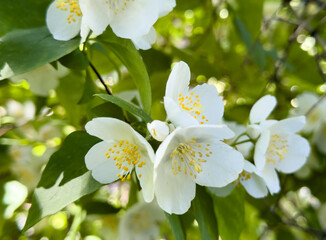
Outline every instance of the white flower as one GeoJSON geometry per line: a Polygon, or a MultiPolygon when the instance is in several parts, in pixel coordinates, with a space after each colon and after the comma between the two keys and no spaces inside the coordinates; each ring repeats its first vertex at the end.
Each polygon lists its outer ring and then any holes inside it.
{"type": "Polygon", "coordinates": [[[6,102],[6,104],[7,114],[15,119],[15,122],[19,125],[26,123],[26,122],[34,119],[35,115],[36,108],[33,102],[31,101],[27,101],[23,103],[23,104],[14,100],[11,99],[6,102]]]}
{"type": "Polygon", "coordinates": [[[157,120],[152,121],[152,122],[147,124],[147,128],[150,133],[154,139],[155,139],[158,141],[162,141],[169,135],[170,131],[169,125],[165,122],[164,122],[157,120]]]}
{"type": "Polygon", "coordinates": [[[225,186],[238,178],[238,174],[243,170],[243,156],[239,152],[222,142],[223,139],[230,138],[235,134],[225,126],[207,125],[195,126],[175,129],[163,142],[159,147],[156,153],[154,180],[155,184],[155,193],[159,206],[168,213],[183,214],[189,209],[191,200],[195,197],[195,193],[196,183],[203,186],[216,187],[221,187],[225,186]]]}
{"type": "Polygon", "coordinates": [[[155,239],[159,237],[159,223],[164,221],[165,217],[163,211],[159,208],[155,202],[149,203],[145,203],[139,202],[127,210],[125,214],[122,218],[119,224],[119,239],[124,240],[150,240],[155,239]]]}
{"type": "Polygon", "coordinates": [[[58,82],[59,77],[62,77],[68,73],[68,70],[62,66],[63,65],[58,64],[58,71],[50,64],[45,64],[45,65],[30,72],[26,73],[12,77],[11,79],[14,83],[18,83],[19,82],[23,79],[27,80],[31,91],[35,94],[41,96],[48,96],[51,89],[55,89],[59,84],[59,80],[58,82]]]}
{"type": "Polygon", "coordinates": [[[279,180],[275,170],[285,173],[293,173],[301,168],[305,164],[310,152],[310,147],[308,141],[304,138],[296,134],[295,133],[301,130],[305,124],[305,116],[295,117],[286,119],[279,121],[267,121],[266,128],[263,128],[261,135],[256,144],[254,156],[254,160],[257,167],[261,173],[271,193],[277,193],[280,189],[279,180]]]}
{"type": "Polygon", "coordinates": [[[167,83],[165,96],[164,99],[164,104],[167,114],[168,119],[176,126],[180,126],[182,127],[201,124],[217,124],[221,119],[223,115],[224,109],[222,98],[218,96],[218,91],[214,86],[206,84],[199,85],[189,91],[190,74],[190,70],[188,66],[185,62],[179,62],[174,67],[170,75],[167,83]]]}
{"type": "Polygon", "coordinates": [[[242,185],[251,196],[255,198],[262,198],[266,196],[268,192],[267,189],[266,185],[263,178],[260,175],[260,174],[254,165],[248,161],[244,160],[244,169],[239,175],[238,179],[225,187],[221,188],[209,188],[210,191],[214,194],[221,197],[224,197],[230,194],[235,187],[238,186],[242,185]]]}
{"type": "Polygon", "coordinates": [[[326,119],[325,122],[319,124],[319,125],[315,132],[313,137],[313,141],[317,147],[320,152],[324,154],[326,154],[326,119]]]}
{"type": "Polygon", "coordinates": [[[76,36],[79,32],[82,38],[82,42],[84,42],[89,32],[89,28],[84,22],[83,15],[80,8],[79,0],[54,0],[50,5],[47,11],[46,17],[46,21],[48,28],[55,39],[64,41],[69,40],[76,36]]]}
{"type": "Polygon", "coordinates": [[[80,6],[83,13],[83,18],[92,31],[97,35],[101,34],[109,24],[116,36],[129,39],[133,41],[137,48],[146,49],[150,48],[150,45],[155,41],[156,35],[153,25],[159,17],[163,16],[172,10],[175,5],[175,0],[80,0],[80,6]]]}
{"type": "MultiPolygon", "coordinates": [[[[326,122],[326,100],[324,99],[317,105],[307,117],[306,122],[306,124],[302,131],[306,133],[309,133],[317,130],[323,122],[326,122]]],[[[301,115],[305,115],[316,102],[318,101],[319,97],[317,94],[309,92],[305,92],[297,96],[296,101],[297,107],[294,109],[292,109],[291,114],[295,116],[301,115]]]]}
{"type": "Polygon", "coordinates": [[[110,183],[118,179],[125,180],[130,178],[131,171],[135,168],[136,173],[143,191],[144,200],[149,203],[153,198],[153,169],[154,151],[147,141],[129,125],[119,120],[112,118],[96,118],[86,124],[85,128],[88,133],[103,140],[103,141],[94,145],[88,152],[85,157],[86,167],[92,171],[92,176],[99,182],[105,184],[110,183]]]}

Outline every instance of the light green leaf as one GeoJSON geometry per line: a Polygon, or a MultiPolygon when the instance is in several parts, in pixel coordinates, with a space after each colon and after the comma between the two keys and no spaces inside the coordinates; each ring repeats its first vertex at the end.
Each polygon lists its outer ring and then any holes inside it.
{"type": "Polygon", "coordinates": [[[132,104],[125,101],[117,97],[111,95],[103,94],[95,94],[95,96],[97,96],[107,101],[115,104],[125,110],[140,117],[140,118],[146,122],[150,122],[152,121],[149,115],[148,115],[141,109],[132,104]]]}
{"type": "Polygon", "coordinates": [[[100,140],[85,133],[87,132],[78,131],[69,135],[63,143],[62,147],[55,153],[51,157],[46,167],[43,172],[39,183],[34,192],[32,203],[24,229],[25,231],[34,225],[43,218],[59,211],[69,204],[77,200],[83,196],[95,191],[102,185],[93,179],[90,171],[87,170],[84,161],[84,157],[90,148],[100,140]]]}
{"type": "Polygon", "coordinates": [[[53,38],[46,27],[37,28],[24,30],[15,30],[7,34],[0,38],[0,80],[30,71],[42,66],[47,63],[54,61],[71,52],[79,46],[80,39],[79,38],[68,41],[58,41],[53,38]]]}
{"type": "Polygon", "coordinates": [[[176,240],[184,240],[186,239],[186,235],[184,229],[183,231],[182,222],[180,216],[173,214],[171,215],[165,212],[165,215],[170,224],[170,225],[172,229],[173,234],[176,240]]]}
{"type": "Polygon", "coordinates": [[[219,235],[218,234],[218,227],[217,220],[215,214],[212,214],[214,210],[214,205],[212,199],[208,193],[206,191],[204,187],[198,186],[197,185],[196,192],[196,196],[192,203],[192,205],[194,209],[195,217],[199,225],[201,235],[201,239],[209,240],[211,239],[213,240],[218,239],[219,235]]]}
{"type": "Polygon", "coordinates": [[[139,91],[142,102],[143,103],[144,111],[148,114],[150,113],[152,97],[151,96],[151,89],[149,77],[144,63],[141,56],[131,41],[127,39],[123,39],[118,37],[113,33],[111,29],[107,29],[105,33],[98,37],[98,41],[108,47],[121,61],[126,67],[132,76],[136,86],[139,91]]]}
{"type": "Polygon", "coordinates": [[[243,188],[236,188],[229,196],[225,197],[218,197],[212,194],[214,205],[215,214],[216,214],[218,222],[219,234],[223,240],[238,240],[244,226],[244,192],[243,188]]]}

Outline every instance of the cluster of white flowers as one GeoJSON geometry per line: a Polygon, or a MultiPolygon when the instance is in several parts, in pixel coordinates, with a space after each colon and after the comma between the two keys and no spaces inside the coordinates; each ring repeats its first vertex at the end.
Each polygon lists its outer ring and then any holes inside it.
{"type": "Polygon", "coordinates": [[[56,0],[49,6],[46,17],[46,22],[49,29],[55,39],[68,41],[80,33],[83,43],[91,30],[96,35],[100,35],[109,25],[117,36],[124,38],[131,39],[137,48],[144,49],[149,49],[156,39],[156,33],[153,25],[159,17],[163,16],[170,12],[175,7],[175,0],[56,0]]]}
{"type": "Polygon", "coordinates": [[[243,185],[247,192],[254,197],[259,198],[266,196],[269,190],[271,194],[279,192],[280,186],[276,170],[285,173],[293,173],[303,166],[310,152],[310,146],[306,139],[296,134],[305,126],[305,116],[294,117],[279,121],[267,119],[277,103],[275,97],[268,95],[263,97],[252,107],[249,118],[250,122],[243,133],[245,140],[252,142],[248,147],[254,147],[253,163],[245,160],[243,154],[236,149],[239,137],[234,140],[235,135],[225,124],[221,124],[224,110],[223,100],[214,86],[203,84],[189,89],[190,77],[190,71],[188,65],[183,62],[179,62],[174,67],[168,80],[164,100],[164,104],[167,114],[167,122],[155,120],[148,124],[148,130],[154,139],[162,142],[155,153],[147,140],[138,133],[128,124],[112,118],[96,118],[86,124],[86,132],[104,140],[90,149],[85,158],[87,168],[92,171],[92,176],[101,183],[110,183],[118,179],[125,180],[130,179],[132,170],[135,169],[146,202],[151,202],[155,196],[159,206],[168,213],[183,214],[189,209],[196,192],[196,184],[209,187],[211,192],[220,196],[224,196],[231,192],[235,186],[243,185]],[[233,142],[229,145],[227,139],[234,138],[233,142]]]}

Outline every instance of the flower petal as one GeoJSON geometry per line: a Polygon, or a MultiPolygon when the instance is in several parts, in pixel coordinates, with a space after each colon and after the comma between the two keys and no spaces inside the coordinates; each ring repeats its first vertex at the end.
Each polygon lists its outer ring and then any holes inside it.
{"type": "Polygon", "coordinates": [[[140,184],[142,188],[142,191],[145,202],[150,202],[153,200],[154,196],[154,178],[153,174],[154,170],[154,166],[152,160],[148,158],[144,158],[143,156],[142,161],[146,162],[146,164],[141,167],[136,166],[136,170],[137,176],[139,180],[140,184]]]}
{"type": "Polygon", "coordinates": [[[271,194],[278,193],[280,190],[280,185],[278,176],[276,172],[272,163],[267,163],[262,171],[260,172],[262,177],[264,180],[271,194]]]}
{"type": "Polygon", "coordinates": [[[83,20],[90,28],[94,33],[94,34],[99,35],[106,29],[110,22],[112,18],[112,15],[109,15],[109,6],[106,2],[106,0],[80,0],[79,2],[81,10],[82,10],[83,14],[83,20]]]}
{"type": "Polygon", "coordinates": [[[253,197],[256,198],[261,198],[265,197],[268,193],[268,191],[265,183],[263,179],[255,174],[256,173],[252,173],[251,176],[251,178],[245,181],[241,181],[241,183],[249,194],[253,197]]]}
{"type": "Polygon", "coordinates": [[[88,169],[92,171],[92,175],[94,179],[101,183],[105,184],[110,183],[118,179],[117,174],[121,172],[115,165],[115,162],[112,160],[107,158],[105,154],[110,146],[110,144],[104,141],[101,142],[96,144],[88,151],[88,152],[85,156],[85,160],[86,166],[88,169]]]}
{"type": "Polygon", "coordinates": [[[285,131],[294,133],[299,131],[304,127],[306,122],[305,120],[305,116],[299,116],[297,117],[293,117],[282,120],[276,123],[270,127],[271,131],[275,130],[276,131],[285,131]]]}
{"type": "Polygon", "coordinates": [[[191,92],[194,92],[195,97],[196,96],[200,96],[197,98],[201,101],[199,102],[202,106],[203,112],[202,112],[197,116],[202,124],[216,124],[220,121],[221,121],[224,111],[224,106],[222,97],[220,97],[219,98],[217,89],[214,86],[206,84],[202,84],[195,87],[191,92]]]}
{"type": "Polygon", "coordinates": [[[75,13],[74,16],[75,21],[71,21],[69,24],[67,19],[70,15],[70,11],[62,10],[59,8],[57,8],[56,0],[55,2],[51,3],[47,11],[46,18],[47,27],[55,39],[60,40],[66,41],[71,39],[77,35],[80,31],[81,20],[81,16],[77,16],[75,13]]]}
{"type": "Polygon", "coordinates": [[[162,17],[168,14],[176,5],[176,1],[174,0],[158,0],[159,4],[159,17],[162,17]]]}
{"type": "Polygon", "coordinates": [[[258,100],[253,106],[250,112],[250,117],[249,115],[250,123],[258,123],[266,119],[270,114],[273,110],[276,105],[277,102],[275,97],[270,95],[266,95],[258,100]]]}
{"type": "Polygon", "coordinates": [[[153,26],[148,33],[144,35],[137,37],[131,39],[135,46],[137,50],[139,49],[146,50],[151,48],[151,45],[155,43],[156,39],[156,32],[153,26]]]}
{"type": "Polygon", "coordinates": [[[226,144],[215,140],[211,142],[206,141],[202,144],[210,143],[209,149],[212,153],[203,158],[208,162],[201,163],[202,172],[198,173],[195,182],[200,185],[212,187],[223,187],[237,179],[239,174],[243,171],[243,167],[244,161],[243,157],[241,153],[235,150],[226,144]]]}
{"type": "Polygon", "coordinates": [[[158,203],[161,208],[165,211],[170,214],[182,214],[186,212],[190,208],[191,202],[195,196],[195,188],[196,186],[191,177],[180,174],[174,175],[171,170],[170,160],[164,159],[155,170],[156,171],[155,184],[155,195],[158,203]]]}
{"type": "Polygon", "coordinates": [[[188,92],[188,88],[190,80],[190,70],[188,66],[185,62],[181,61],[174,66],[172,71],[168,79],[166,87],[165,97],[169,97],[175,101],[177,101],[179,94],[184,94],[188,92]]]}
{"type": "Polygon", "coordinates": [[[81,43],[84,43],[85,42],[88,35],[90,31],[90,29],[86,23],[85,24],[84,18],[82,18],[81,23],[81,28],[80,33],[81,39],[81,43]]]}
{"type": "Polygon", "coordinates": [[[288,152],[284,154],[284,159],[280,160],[281,161],[276,162],[275,167],[278,170],[285,173],[292,173],[300,169],[306,162],[310,152],[310,146],[308,141],[304,138],[298,135],[294,134],[290,134],[287,138],[288,143],[286,144],[290,147],[288,147],[288,152]]]}
{"type": "Polygon", "coordinates": [[[86,131],[91,135],[95,136],[101,139],[110,141],[113,140],[119,141],[122,140],[132,140],[135,135],[135,130],[133,130],[131,126],[124,122],[120,120],[112,118],[101,117],[99,118],[95,118],[87,123],[85,127],[86,131]]]}
{"type": "Polygon", "coordinates": [[[270,131],[268,130],[263,132],[256,143],[254,155],[254,161],[256,166],[259,171],[263,169],[265,165],[266,161],[266,159],[265,154],[269,145],[270,139],[270,131]]]}
{"type": "Polygon", "coordinates": [[[224,187],[219,188],[215,187],[208,187],[209,191],[213,194],[219,197],[225,197],[227,196],[233,191],[236,186],[236,184],[232,183],[229,184],[224,187]]]}
{"type": "Polygon", "coordinates": [[[127,5],[122,7],[117,11],[112,10],[109,14],[112,14],[112,20],[110,25],[114,33],[119,37],[133,39],[146,34],[150,31],[150,29],[157,20],[159,16],[158,4],[157,0],[137,0],[133,1],[126,1],[127,5]]]}

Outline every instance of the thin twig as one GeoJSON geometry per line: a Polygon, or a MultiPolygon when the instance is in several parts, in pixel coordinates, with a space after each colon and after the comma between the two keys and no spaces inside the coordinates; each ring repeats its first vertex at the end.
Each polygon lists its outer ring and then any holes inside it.
{"type": "Polygon", "coordinates": [[[318,100],[307,112],[305,115],[307,118],[311,113],[320,103],[326,96],[326,91],[318,100]]]}
{"type": "Polygon", "coordinates": [[[102,84],[105,88],[106,92],[110,95],[112,95],[112,94],[106,85],[104,81],[99,73],[96,69],[94,65],[89,61],[89,64],[92,69],[102,84]]]}

